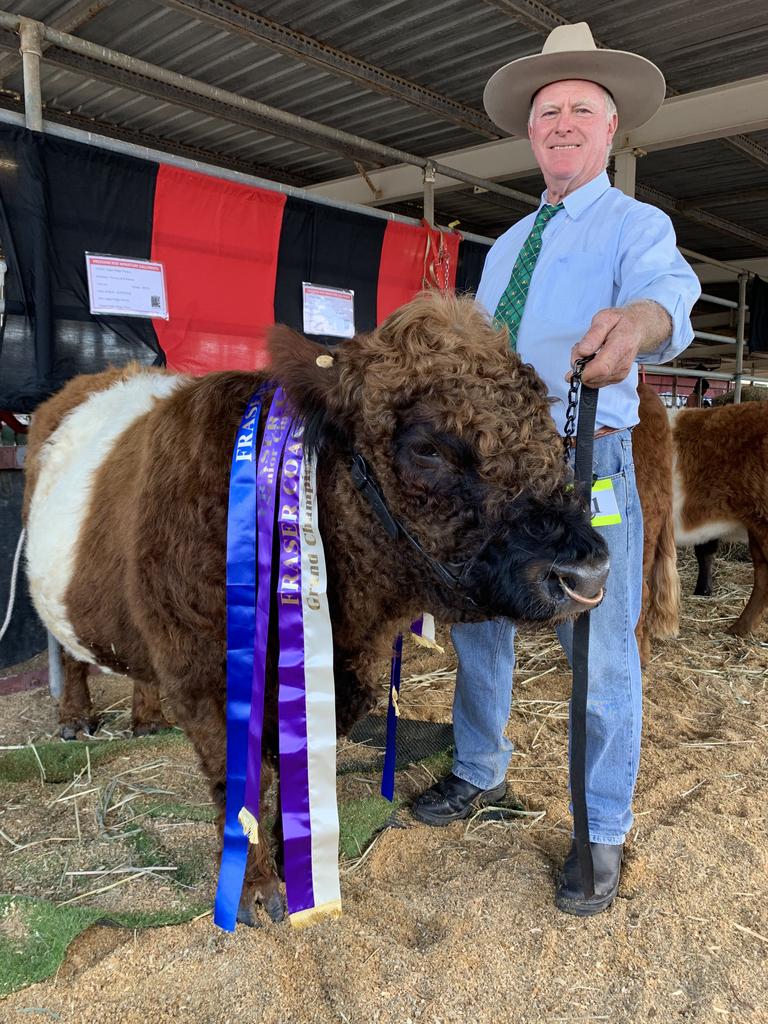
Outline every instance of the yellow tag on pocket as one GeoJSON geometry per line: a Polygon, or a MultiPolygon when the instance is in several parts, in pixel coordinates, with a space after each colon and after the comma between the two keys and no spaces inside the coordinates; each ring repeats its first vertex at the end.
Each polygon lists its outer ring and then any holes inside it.
{"type": "Polygon", "coordinates": [[[612,483],[611,478],[597,479],[593,484],[591,494],[591,509],[592,513],[591,526],[596,527],[618,524],[622,521],[612,483]]]}

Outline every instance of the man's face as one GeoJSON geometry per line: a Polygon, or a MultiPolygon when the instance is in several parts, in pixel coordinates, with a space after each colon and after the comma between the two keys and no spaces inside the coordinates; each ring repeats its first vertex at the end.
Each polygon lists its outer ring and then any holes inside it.
{"type": "Polygon", "coordinates": [[[577,80],[566,80],[545,85],[535,96],[532,121],[529,126],[529,136],[534,153],[548,186],[554,184],[564,196],[596,177],[605,167],[606,155],[617,126],[617,116],[606,117],[605,95],[601,87],[592,82],[577,80]]]}

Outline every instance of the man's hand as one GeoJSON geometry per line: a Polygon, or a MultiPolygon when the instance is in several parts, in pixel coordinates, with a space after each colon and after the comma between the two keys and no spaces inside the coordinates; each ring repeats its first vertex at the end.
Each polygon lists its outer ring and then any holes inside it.
{"type": "Polygon", "coordinates": [[[577,359],[596,353],[595,358],[586,365],[582,378],[583,383],[594,389],[622,381],[627,377],[638,354],[653,351],[670,336],[672,329],[671,318],[664,308],[652,300],[643,300],[624,307],[607,308],[596,313],[586,334],[573,348],[571,354],[571,366],[577,359]]]}

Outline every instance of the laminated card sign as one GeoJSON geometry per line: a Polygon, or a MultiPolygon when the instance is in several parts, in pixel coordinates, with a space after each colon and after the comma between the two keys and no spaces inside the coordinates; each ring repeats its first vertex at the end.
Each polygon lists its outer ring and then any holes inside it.
{"type": "Polygon", "coordinates": [[[159,262],[86,252],[85,257],[89,296],[89,307],[92,314],[147,317],[169,319],[163,264],[159,262]]]}

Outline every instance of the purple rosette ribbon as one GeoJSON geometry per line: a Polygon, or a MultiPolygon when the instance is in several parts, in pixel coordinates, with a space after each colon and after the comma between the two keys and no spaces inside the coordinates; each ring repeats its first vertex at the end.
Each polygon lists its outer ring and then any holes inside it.
{"type": "Polygon", "coordinates": [[[295,427],[284,450],[278,520],[280,554],[277,593],[280,652],[278,664],[279,693],[278,702],[280,754],[281,803],[285,861],[286,894],[291,924],[302,927],[323,916],[339,916],[341,908],[338,872],[338,818],[335,783],[335,707],[333,669],[333,646],[327,602],[325,562],[318,528],[315,466],[302,455],[302,427],[295,427]]]}
{"type": "Polygon", "coordinates": [[[243,805],[238,817],[244,832],[252,843],[258,843],[258,825],[260,805],[261,772],[266,660],[269,629],[275,509],[281,456],[291,427],[291,420],[286,397],[282,388],[278,388],[273,397],[262,440],[256,477],[258,551],[258,581],[256,605],[255,641],[248,742],[246,779],[243,805]]]}

